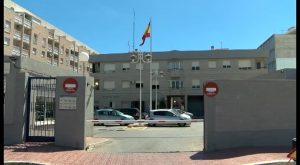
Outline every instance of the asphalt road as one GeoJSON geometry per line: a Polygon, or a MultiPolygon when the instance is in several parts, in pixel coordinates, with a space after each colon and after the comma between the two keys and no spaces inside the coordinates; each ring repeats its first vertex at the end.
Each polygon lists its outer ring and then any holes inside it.
{"type": "Polygon", "coordinates": [[[203,151],[203,122],[193,122],[190,127],[167,126],[147,127],[135,127],[129,128],[125,126],[94,126],[94,137],[99,137],[109,139],[106,142],[96,145],[92,151],[96,152],[113,153],[133,153],[137,152],[140,153],[147,152],[145,153],[154,152],[172,152],[195,151],[203,151]]]}

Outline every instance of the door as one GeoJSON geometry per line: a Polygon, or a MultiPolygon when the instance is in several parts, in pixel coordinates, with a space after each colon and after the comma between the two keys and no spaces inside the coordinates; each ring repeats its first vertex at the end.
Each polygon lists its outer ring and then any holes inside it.
{"type": "Polygon", "coordinates": [[[26,141],[54,141],[54,135],[55,113],[55,98],[56,82],[56,78],[42,77],[29,77],[27,87],[28,87],[27,100],[26,104],[27,110],[26,134],[26,141]]]}

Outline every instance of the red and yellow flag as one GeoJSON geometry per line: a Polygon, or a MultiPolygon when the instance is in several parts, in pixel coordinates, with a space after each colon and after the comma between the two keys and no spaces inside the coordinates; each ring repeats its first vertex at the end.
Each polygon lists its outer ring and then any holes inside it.
{"type": "Polygon", "coordinates": [[[140,45],[141,47],[144,43],[146,38],[149,37],[150,37],[150,22],[149,22],[147,27],[142,37],[142,43],[140,45]]]}

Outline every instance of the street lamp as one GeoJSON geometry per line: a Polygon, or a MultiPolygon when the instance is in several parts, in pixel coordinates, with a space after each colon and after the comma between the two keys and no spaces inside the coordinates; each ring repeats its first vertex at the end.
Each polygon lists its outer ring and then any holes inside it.
{"type": "Polygon", "coordinates": [[[141,118],[142,98],[141,81],[141,66],[142,62],[145,63],[149,63],[150,65],[150,107],[149,111],[151,109],[152,105],[152,84],[151,69],[152,55],[150,54],[146,54],[144,59],[144,55],[143,52],[139,51],[136,48],[135,50],[131,56],[130,57],[132,63],[139,63],[139,68],[140,72],[139,73],[140,78],[139,89],[140,87],[139,96],[139,105],[140,109],[139,120],[141,120],[141,118]]]}
{"type": "Polygon", "coordinates": [[[157,91],[158,79],[156,78],[160,77],[158,76],[163,77],[164,73],[165,72],[161,71],[155,70],[153,73],[154,77],[155,75],[156,84],[155,91],[156,89],[155,103],[155,109],[158,109],[157,95],[157,91]]]}

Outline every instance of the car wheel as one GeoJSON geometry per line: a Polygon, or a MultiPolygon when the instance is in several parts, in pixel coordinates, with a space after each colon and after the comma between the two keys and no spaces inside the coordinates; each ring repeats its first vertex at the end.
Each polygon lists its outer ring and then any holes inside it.
{"type": "Polygon", "coordinates": [[[187,124],[185,123],[178,123],[178,126],[183,127],[187,124]]]}

